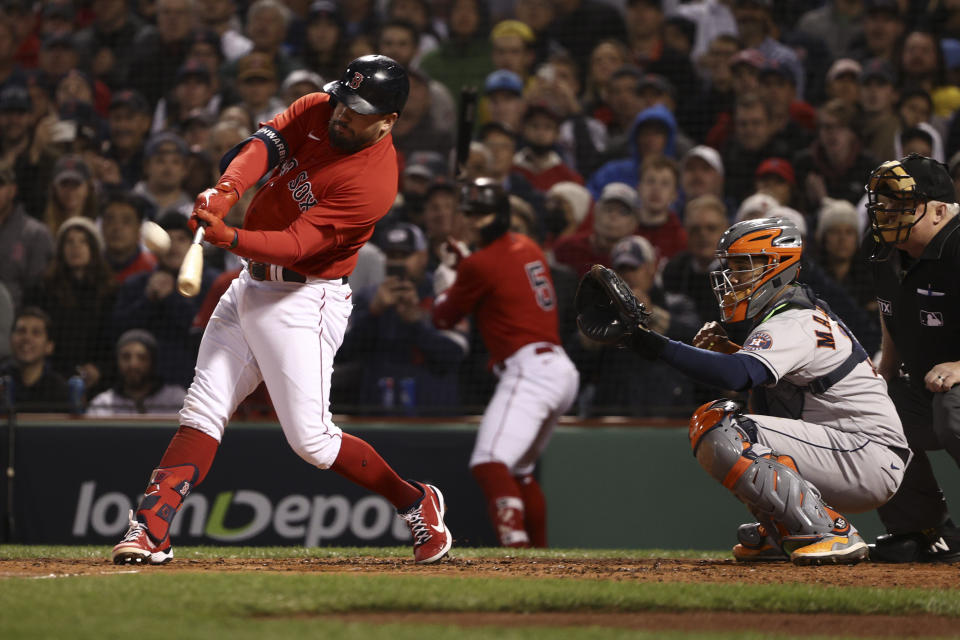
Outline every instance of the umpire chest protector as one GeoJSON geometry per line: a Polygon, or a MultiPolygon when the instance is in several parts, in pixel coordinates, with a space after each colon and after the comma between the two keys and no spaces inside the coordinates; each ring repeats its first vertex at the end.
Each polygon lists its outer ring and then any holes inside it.
{"type": "Polygon", "coordinates": [[[873,263],[873,271],[879,308],[883,321],[891,335],[913,386],[922,388],[924,376],[935,364],[960,360],[960,231],[960,216],[953,216],[929,243],[918,260],[901,251],[892,251],[887,260],[873,263]]]}

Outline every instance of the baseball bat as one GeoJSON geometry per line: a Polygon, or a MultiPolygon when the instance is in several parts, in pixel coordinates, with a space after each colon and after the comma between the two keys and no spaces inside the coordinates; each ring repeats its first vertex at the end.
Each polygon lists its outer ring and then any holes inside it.
{"type": "Polygon", "coordinates": [[[460,101],[457,128],[457,137],[456,154],[454,170],[454,179],[460,179],[465,172],[465,168],[469,155],[469,151],[476,116],[477,94],[476,87],[461,87],[460,101]]]}
{"type": "Polygon", "coordinates": [[[192,243],[180,267],[177,282],[177,289],[184,297],[192,297],[197,295],[200,289],[203,265],[203,251],[201,243],[204,237],[205,227],[199,225],[192,243]]]}

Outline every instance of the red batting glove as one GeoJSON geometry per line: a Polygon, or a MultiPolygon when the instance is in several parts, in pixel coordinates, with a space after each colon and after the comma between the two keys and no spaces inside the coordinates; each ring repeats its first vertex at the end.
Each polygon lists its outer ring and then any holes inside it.
{"type": "MultiPolygon", "coordinates": [[[[218,182],[214,187],[202,191],[197,197],[194,204],[194,214],[198,211],[206,211],[222,219],[224,218],[239,198],[239,193],[233,183],[229,181],[218,182]]],[[[196,232],[196,224],[192,221],[191,227],[192,231],[196,232]]]]}
{"type": "Polygon", "coordinates": [[[203,210],[195,210],[194,215],[191,219],[195,225],[199,224],[205,227],[204,240],[216,246],[227,249],[232,249],[237,246],[238,238],[238,233],[237,229],[225,224],[220,218],[213,214],[203,210]]]}

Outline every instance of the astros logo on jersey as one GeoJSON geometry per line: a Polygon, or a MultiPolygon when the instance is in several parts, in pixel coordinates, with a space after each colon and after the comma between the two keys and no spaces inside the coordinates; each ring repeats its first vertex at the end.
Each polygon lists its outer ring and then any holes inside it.
{"type": "Polygon", "coordinates": [[[352,78],[348,84],[349,88],[353,89],[355,90],[359,88],[363,81],[364,77],[360,72],[355,72],[352,78]]]}
{"type": "Polygon", "coordinates": [[[772,337],[769,333],[761,331],[753,334],[747,343],[742,347],[746,350],[762,350],[769,349],[772,345],[772,337]]]}

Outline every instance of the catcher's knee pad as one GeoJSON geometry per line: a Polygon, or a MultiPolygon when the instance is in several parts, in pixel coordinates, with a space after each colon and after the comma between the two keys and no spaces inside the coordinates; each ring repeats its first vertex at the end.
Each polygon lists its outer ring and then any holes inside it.
{"type": "Polygon", "coordinates": [[[167,538],[172,520],[185,498],[193,488],[199,475],[197,467],[191,463],[177,466],[154,469],[144,496],[137,509],[137,514],[147,526],[148,533],[158,545],[167,538]]]}
{"type": "Polygon", "coordinates": [[[756,514],[775,524],[779,535],[785,536],[825,534],[833,530],[835,518],[823,502],[819,492],[801,476],[792,457],[778,454],[757,443],[756,423],[741,414],[739,405],[729,400],[719,400],[701,406],[690,420],[690,439],[694,454],[698,461],[711,476],[730,490],[756,514]]]}

